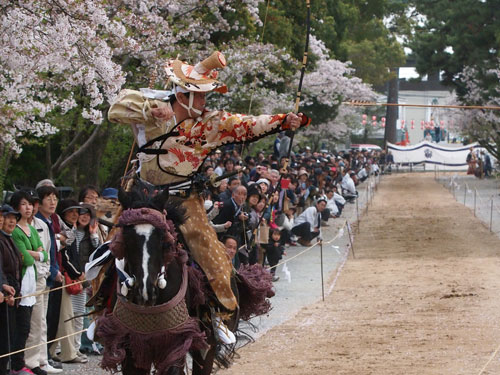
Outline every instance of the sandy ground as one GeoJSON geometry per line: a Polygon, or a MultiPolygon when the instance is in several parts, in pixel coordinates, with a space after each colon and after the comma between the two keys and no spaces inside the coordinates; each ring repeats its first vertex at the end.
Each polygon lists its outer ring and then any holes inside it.
{"type": "Polygon", "coordinates": [[[218,372],[223,375],[299,374],[500,374],[500,353],[489,361],[500,344],[500,261],[499,256],[500,240],[479,223],[470,210],[454,200],[449,192],[434,181],[432,174],[405,174],[384,177],[367,215],[363,216],[354,244],[356,259],[349,258],[335,286],[324,302],[318,302],[300,310],[293,318],[271,329],[254,343],[239,350],[240,357],[230,369],[218,372]]]}

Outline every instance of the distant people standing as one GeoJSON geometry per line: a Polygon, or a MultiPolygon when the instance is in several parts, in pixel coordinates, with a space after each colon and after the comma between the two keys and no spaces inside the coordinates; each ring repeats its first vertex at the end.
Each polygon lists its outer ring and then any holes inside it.
{"type": "Polygon", "coordinates": [[[470,146],[470,150],[468,154],[467,153],[466,161],[468,165],[468,167],[467,174],[470,175],[470,174],[475,175],[476,166],[477,160],[477,158],[474,152],[474,148],[470,146]]]}
{"type": "Polygon", "coordinates": [[[481,151],[481,156],[483,160],[483,164],[484,174],[485,177],[489,177],[491,176],[492,168],[491,158],[490,158],[489,154],[484,151],[481,151]]]}
{"type": "Polygon", "coordinates": [[[388,171],[391,172],[392,172],[392,164],[394,164],[394,158],[391,152],[389,150],[386,157],[386,162],[388,171]]]}

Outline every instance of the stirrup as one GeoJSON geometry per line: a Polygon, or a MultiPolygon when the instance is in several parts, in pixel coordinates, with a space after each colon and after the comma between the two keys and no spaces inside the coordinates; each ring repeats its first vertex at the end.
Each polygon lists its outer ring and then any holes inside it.
{"type": "Polygon", "coordinates": [[[236,338],[232,331],[231,332],[223,322],[222,318],[214,312],[212,312],[212,323],[214,328],[214,332],[217,340],[224,344],[228,345],[236,343],[236,338]]]}

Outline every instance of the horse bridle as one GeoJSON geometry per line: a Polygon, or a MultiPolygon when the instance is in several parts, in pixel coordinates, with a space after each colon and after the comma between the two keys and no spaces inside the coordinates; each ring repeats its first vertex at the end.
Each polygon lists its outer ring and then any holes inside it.
{"type": "MultiPolygon", "coordinates": [[[[139,224],[149,224],[158,229],[162,230],[165,235],[165,243],[174,244],[175,240],[170,231],[174,224],[168,225],[166,217],[166,211],[161,212],[155,209],[143,207],[144,208],[128,209],[123,211],[119,219],[117,226],[122,227],[127,226],[131,226],[139,224]]],[[[121,287],[120,291],[122,295],[127,296],[128,292],[135,284],[135,276],[130,276],[124,269],[124,263],[122,259],[117,256],[116,265],[118,270],[125,276],[125,280],[121,283],[121,287]]],[[[158,274],[154,285],[161,289],[166,288],[167,282],[165,278],[166,272],[166,265],[163,264],[159,273],[158,274]]],[[[119,239],[116,240],[120,243],[119,239]]]]}

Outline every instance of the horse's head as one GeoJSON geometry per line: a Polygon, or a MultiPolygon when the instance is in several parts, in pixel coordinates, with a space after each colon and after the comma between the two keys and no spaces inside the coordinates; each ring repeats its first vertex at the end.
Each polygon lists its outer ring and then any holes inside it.
{"type": "Polygon", "coordinates": [[[115,240],[119,244],[115,253],[116,257],[125,259],[125,271],[133,281],[132,291],[128,297],[132,302],[142,305],[154,305],[173,297],[180,286],[182,271],[182,262],[186,261],[186,254],[179,246],[173,223],[166,215],[174,217],[178,220],[184,216],[180,208],[167,204],[168,196],[167,189],[151,197],[147,191],[135,190],[128,193],[120,190],[119,200],[123,208],[118,224],[121,228],[121,232],[115,240]]]}

